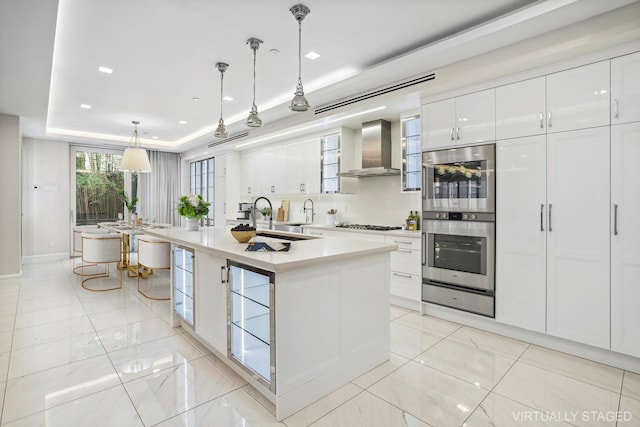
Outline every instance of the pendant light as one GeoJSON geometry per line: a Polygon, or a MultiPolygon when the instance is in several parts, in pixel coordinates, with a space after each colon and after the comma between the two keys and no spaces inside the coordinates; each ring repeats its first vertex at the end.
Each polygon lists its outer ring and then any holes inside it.
{"type": "Polygon", "coordinates": [[[220,117],[218,125],[214,133],[214,136],[220,138],[226,138],[228,135],[228,133],[223,120],[223,82],[224,72],[228,69],[229,64],[221,62],[217,62],[215,65],[218,70],[219,70],[221,78],[220,103],[220,117]]]}
{"type": "Polygon", "coordinates": [[[252,107],[250,113],[245,122],[246,125],[250,127],[261,127],[263,123],[262,122],[258,115],[257,107],[255,103],[255,94],[256,72],[256,53],[260,46],[263,41],[253,37],[247,40],[247,44],[249,44],[253,52],[253,100],[252,107]]]}
{"type": "Polygon", "coordinates": [[[134,130],[129,147],[125,149],[121,164],[120,165],[119,170],[124,171],[129,171],[133,173],[147,173],[151,172],[151,169],[147,151],[141,147],[137,127],[140,122],[138,121],[131,121],[134,126],[134,130]]]}
{"type": "Polygon", "coordinates": [[[298,53],[299,65],[299,72],[295,95],[291,102],[289,107],[292,111],[303,112],[307,110],[310,106],[304,95],[303,87],[301,79],[301,22],[311,10],[306,6],[302,4],[298,4],[291,7],[290,11],[298,22],[299,26],[299,49],[298,53]]]}

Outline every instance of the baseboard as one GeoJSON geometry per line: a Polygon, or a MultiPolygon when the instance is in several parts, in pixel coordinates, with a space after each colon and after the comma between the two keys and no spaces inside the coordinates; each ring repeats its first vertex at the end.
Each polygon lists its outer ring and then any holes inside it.
{"type": "Polygon", "coordinates": [[[423,302],[421,313],[451,321],[501,335],[520,340],[551,349],[633,372],[640,373],[640,358],[635,357],[561,338],[501,323],[489,318],[441,306],[423,302]]]}
{"type": "Polygon", "coordinates": [[[57,261],[61,261],[69,259],[70,257],[69,253],[56,253],[52,254],[37,255],[27,256],[22,256],[22,264],[31,264],[49,262],[57,261]]]}
{"type": "Polygon", "coordinates": [[[421,302],[397,296],[391,295],[390,298],[390,304],[394,305],[409,309],[415,311],[420,311],[421,302]]]}

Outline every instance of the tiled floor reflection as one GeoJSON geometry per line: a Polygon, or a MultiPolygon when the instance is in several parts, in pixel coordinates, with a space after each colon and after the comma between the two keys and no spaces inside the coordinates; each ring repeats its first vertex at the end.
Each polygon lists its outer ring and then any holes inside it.
{"type": "MultiPolygon", "coordinates": [[[[182,329],[170,327],[169,301],[151,301],[138,294],[135,278],[125,278],[122,290],[98,293],[82,290],[78,276],[71,274],[71,261],[25,265],[22,279],[0,280],[0,426],[108,426],[321,427],[326,427],[555,426],[640,426],[640,375],[447,321],[426,316],[395,306],[390,308],[391,353],[388,361],[279,423],[275,421],[273,405],[182,329]]],[[[169,292],[168,287],[148,290],[159,295],[169,292]]],[[[162,286],[159,274],[155,279],[162,286]]]]}

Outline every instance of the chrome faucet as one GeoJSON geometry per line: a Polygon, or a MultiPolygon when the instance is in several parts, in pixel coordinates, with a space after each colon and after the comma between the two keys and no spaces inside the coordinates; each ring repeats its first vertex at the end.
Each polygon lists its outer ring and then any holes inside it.
{"type": "Polygon", "coordinates": [[[253,225],[254,229],[257,229],[256,224],[256,210],[257,202],[261,199],[262,199],[266,200],[269,205],[270,210],[269,223],[269,229],[273,229],[273,210],[272,205],[269,199],[265,197],[262,196],[257,198],[254,202],[252,212],[253,210],[253,225]]]}
{"type": "Polygon", "coordinates": [[[313,223],[315,214],[314,211],[314,203],[312,199],[307,199],[306,201],[305,199],[303,206],[303,210],[305,214],[305,222],[308,223],[313,223]],[[309,217],[307,211],[311,209],[311,221],[309,221],[309,217]],[[310,209],[306,207],[307,203],[307,201],[311,202],[311,207],[310,209]]]}

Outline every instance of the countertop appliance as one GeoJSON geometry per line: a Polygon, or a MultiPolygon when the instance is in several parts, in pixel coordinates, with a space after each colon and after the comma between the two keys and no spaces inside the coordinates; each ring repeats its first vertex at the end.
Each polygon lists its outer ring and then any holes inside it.
{"type": "Polygon", "coordinates": [[[495,212],[495,144],[482,145],[424,152],[422,158],[423,191],[422,196],[423,211],[466,212],[495,212]]]}
{"type": "Polygon", "coordinates": [[[336,228],[355,229],[361,230],[380,231],[388,231],[402,229],[398,226],[381,226],[377,225],[359,224],[343,224],[341,225],[336,225],[336,228]]]}
{"type": "Polygon", "coordinates": [[[252,203],[239,203],[239,208],[237,214],[237,220],[250,220],[251,218],[251,213],[253,205],[252,203]]]}

